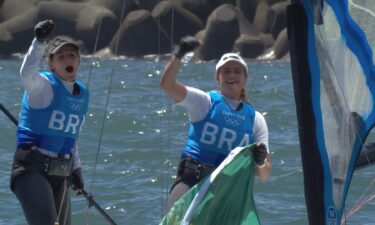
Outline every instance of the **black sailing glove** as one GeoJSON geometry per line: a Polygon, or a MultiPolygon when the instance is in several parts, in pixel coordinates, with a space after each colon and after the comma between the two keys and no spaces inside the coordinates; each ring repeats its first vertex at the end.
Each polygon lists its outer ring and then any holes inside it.
{"type": "Polygon", "coordinates": [[[78,168],[72,171],[74,172],[71,173],[72,189],[74,190],[78,190],[78,191],[77,195],[81,194],[80,191],[81,189],[82,191],[84,187],[84,183],[81,168],[78,168]]]}
{"type": "Polygon", "coordinates": [[[37,23],[34,28],[34,33],[38,41],[43,42],[44,42],[49,35],[54,26],[54,22],[51,20],[45,20],[37,23]]]}
{"type": "Polygon", "coordinates": [[[262,166],[264,165],[267,153],[267,149],[265,145],[262,143],[259,144],[258,143],[253,152],[253,156],[255,161],[257,165],[258,166],[262,166]]]}
{"type": "Polygon", "coordinates": [[[179,45],[174,54],[177,58],[182,59],[185,54],[192,51],[197,48],[200,45],[200,41],[195,38],[191,36],[186,36],[182,38],[179,45]]]}

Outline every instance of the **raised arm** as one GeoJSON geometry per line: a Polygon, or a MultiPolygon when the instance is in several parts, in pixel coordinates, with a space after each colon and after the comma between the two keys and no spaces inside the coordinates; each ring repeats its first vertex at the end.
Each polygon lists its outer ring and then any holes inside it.
{"type": "Polygon", "coordinates": [[[199,46],[201,42],[193,37],[189,36],[182,38],[179,47],[165,67],[163,73],[161,77],[160,84],[164,90],[174,101],[178,102],[184,99],[187,91],[185,85],[180,82],[176,78],[180,68],[181,60],[186,53],[192,51],[199,46]]]}
{"type": "Polygon", "coordinates": [[[34,30],[36,38],[33,40],[32,44],[24,58],[23,62],[20,69],[20,76],[22,80],[24,88],[27,90],[29,104],[34,108],[43,108],[48,106],[53,96],[52,88],[49,81],[44,77],[39,75],[39,67],[44,54],[45,46],[45,40],[53,27],[53,21],[47,20],[38,23],[35,27],[34,30]]]}
{"type": "Polygon", "coordinates": [[[44,43],[40,42],[36,39],[34,39],[31,46],[30,46],[28,51],[24,58],[23,62],[20,69],[20,76],[24,87],[31,96],[35,96],[36,99],[43,96],[43,88],[49,83],[47,79],[39,75],[39,67],[42,60],[45,48],[44,43]],[[39,95],[38,92],[42,92],[39,95]]]}
{"type": "Polygon", "coordinates": [[[172,56],[172,58],[166,65],[163,72],[160,82],[160,84],[163,89],[174,101],[179,102],[185,98],[186,94],[186,89],[185,85],[178,81],[177,81],[176,77],[180,67],[181,61],[182,60],[176,57],[177,56],[172,56]]]}
{"type": "Polygon", "coordinates": [[[35,37],[27,53],[24,58],[20,71],[20,75],[24,83],[25,88],[29,91],[35,89],[39,82],[43,82],[45,81],[40,81],[39,70],[40,63],[43,57],[44,52],[45,48],[45,41],[52,29],[54,25],[53,21],[49,20],[44,20],[46,21],[42,21],[35,25],[34,30],[35,37]]]}

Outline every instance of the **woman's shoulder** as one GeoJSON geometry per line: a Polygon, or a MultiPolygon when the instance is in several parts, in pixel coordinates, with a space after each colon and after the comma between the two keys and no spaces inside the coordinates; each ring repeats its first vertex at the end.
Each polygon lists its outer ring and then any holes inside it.
{"type": "Polygon", "coordinates": [[[266,120],[264,116],[261,112],[257,111],[255,111],[255,115],[254,120],[256,123],[257,124],[262,125],[262,126],[266,125],[266,120]]]}
{"type": "Polygon", "coordinates": [[[76,80],[75,83],[81,87],[79,88],[87,89],[86,85],[81,81],[80,80],[76,80]]]}

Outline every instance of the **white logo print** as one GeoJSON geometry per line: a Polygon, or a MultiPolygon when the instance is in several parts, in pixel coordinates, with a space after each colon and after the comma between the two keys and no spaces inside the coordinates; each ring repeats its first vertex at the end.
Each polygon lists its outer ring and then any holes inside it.
{"type": "Polygon", "coordinates": [[[237,126],[241,124],[241,119],[232,117],[230,116],[225,116],[224,119],[226,123],[227,124],[231,126],[237,126]]]}
{"type": "Polygon", "coordinates": [[[69,105],[71,109],[71,110],[76,111],[81,111],[81,104],[75,103],[69,103],[69,105]]]}

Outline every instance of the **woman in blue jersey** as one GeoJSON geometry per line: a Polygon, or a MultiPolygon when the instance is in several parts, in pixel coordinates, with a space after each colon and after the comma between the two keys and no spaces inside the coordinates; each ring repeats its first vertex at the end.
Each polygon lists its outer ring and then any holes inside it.
{"type": "Polygon", "coordinates": [[[58,36],[50,41],[46,52],[48,64],[50,71],[40,71],[39,66],[45,52],[45,43],[54,25],[54,21],[46,20],[39,23],[33,28],[36,36],[25,57],[20,72],[21,78],[25,91],[21,106],[17,134],[17,149],[14,156],[11,179],[11,188],[21,204],[27,221],[29,225],[69,225],[71,221],[71,214],[69,186],[77,190],[82,190],[84,185],[81,172],[81,168],[77,147],[77,138],[88,108],[89,94],[85,86],[77,80],[77,73],[80,63],[79,47],[71,38],[64,36],[58,36]]]}
{"type": "Polygon", "coordinates": [[[181,65],[181,59],[187,52],[192,51],[200,45],[200,41],[192,37],[186,37],[181,40],[180,45],[170,61],[165,68],[160,81],[161,86],[170,97],[180,105],[186,108],[189,114],[190,125],[188,138],[184,147],[180,161],[176,180],[170,192],[167,207],[168,211],[173,205],[183,194],[207,175],[222,162],[231,150],[238,146],[244,146],[253,143],[258,143],[257,147],[254,153],[254,158],[257,165],[256,175],[261,179],[266,180],[269,176],[271,168],[270,157],[268,147],[268,129],[264,117],[251,106],[245,93],[245,88],[248,75],[248,69],[246,64],[242,58],[236,53],[228,53],[223,55],[216,66],[216,74],[215,78],[220,90],[207,92],[191,87],[186,86],[177,80],[176,77],[181,65]]]}

